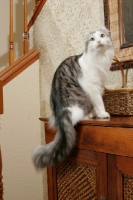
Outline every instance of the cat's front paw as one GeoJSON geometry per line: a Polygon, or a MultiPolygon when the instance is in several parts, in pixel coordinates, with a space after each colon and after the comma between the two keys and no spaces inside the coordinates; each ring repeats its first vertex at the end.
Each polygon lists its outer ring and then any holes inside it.
{"type": "Polygon", "coordinates": [[[98,114],[98,118],[110,118],[110,114],[107,112],[102,112],[98,114]]]}

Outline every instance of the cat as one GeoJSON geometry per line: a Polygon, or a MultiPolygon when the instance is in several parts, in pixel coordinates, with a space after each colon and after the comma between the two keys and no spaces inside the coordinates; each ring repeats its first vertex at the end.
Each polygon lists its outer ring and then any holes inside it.
{"type": "Polygon", "coordinates": [[[102,118],[108,118],[110,117],[109,113],[105,111],[105,109],[102,97],[104,90],[105,84],[107,83],[109,76],[109,70],[113,59],[114,53],[114,49],[112,40],[110,35],[110,31],[104,27],[103,27],[93,32],[86,34],[85,49],[82,54],[70,57],[63,61],[59,66],[56,71],[52,82],[51,93],[51,103],[52,115],[49,121],[51,127],[54,127],[58,130],[53,141],[47,144],[39,146],[33,151],[32,157],[34,165],[37,169],[41,169],[45,167],[55,165],[64,160],[70,153],[74,147],[76,140],[76,132],[74,126],[81,120],[87,119],[95,117],[102,118]]]}

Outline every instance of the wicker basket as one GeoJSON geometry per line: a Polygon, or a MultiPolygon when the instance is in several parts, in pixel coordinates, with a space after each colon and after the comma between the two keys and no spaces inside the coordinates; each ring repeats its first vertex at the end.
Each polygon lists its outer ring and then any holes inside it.
{"type": "Polygon", "coordinates": [[[105,93],[103,97],[103,99],[105,106],[106,111],[110,113],[110,115],[133,115],[133,88],[126,88],[125,86],[124,71],[121,64],[118,60],[119,59],[114,58],[114,59],[118,64],[121,70],[122,78],[122,88],[118,89],[105,89],[105,93]]]}

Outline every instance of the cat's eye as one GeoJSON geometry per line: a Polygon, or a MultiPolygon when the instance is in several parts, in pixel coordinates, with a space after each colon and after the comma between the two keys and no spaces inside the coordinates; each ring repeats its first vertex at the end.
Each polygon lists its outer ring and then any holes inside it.
{"type": "Polygon", "coordinates": [[[95,39],[93,37],[89,40],[91,41],[94,41],[95,39]]]}
{"type": "Polygon", "coordinates": [[[104,37],[106,36],[103,34],[101,34],[102,39],[104,37]]]}

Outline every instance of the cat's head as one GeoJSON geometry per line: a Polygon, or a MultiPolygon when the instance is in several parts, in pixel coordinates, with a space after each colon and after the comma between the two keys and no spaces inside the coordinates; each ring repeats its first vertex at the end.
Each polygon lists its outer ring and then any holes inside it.
{"type": "Polygon", "coordinates": [[[113,43],[110,35],[110,31],[107,28],[103,27],[93,32],[90,32],[86,34],[86,38],[85,51],[87,54],[88,50],[95,51],[104,51],[108,49],[113,48],[113,43]]]}

